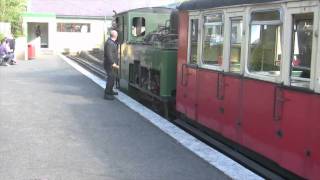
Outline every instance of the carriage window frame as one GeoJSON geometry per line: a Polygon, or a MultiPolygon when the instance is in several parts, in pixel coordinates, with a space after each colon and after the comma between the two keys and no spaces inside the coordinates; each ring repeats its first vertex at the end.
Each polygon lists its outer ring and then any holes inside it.
{"type": "Polygon", "coordinates": [[[269,6],[271,7],[261,8],[252,8],[249,12],[247,20],[248,21],[245,26],[245,29],[248,31],[246,39],[246,46],[247,50],[246,51],[246,55],[244,67],[245,71],[245,76],[256,79],[265,81],[274,82],[279,82],[280,84],[282,77],[282,68],[284,61],[284,56],[283,58],[284,50],[284,44],[283,46],[284,38],[284,12],[282,8],[278,6],[269,6]],[[276,75],[259,73],[251,72],[249,69],[250,60],[251,52],[251,47],[250,49],[251,43],[250,44],[252,32],[251,31],[252,25],[279,25],[280,29],[280,39],[281,49],[280,47],[281,55],[281,59],[279,65],[279,71],[276,75]],[[275,11],[279,12],[279,20],[259,21],[254,21],[253,18],[253,13],[266,12],[273,12],[275,11]]]}
{"type": "MultiPolygon", "coordinates": [[[[291,37],[290,55],[289,74],[289,80],[290,86],[309,89],[312,82],[311,75],[312,63],[312,59],[313,51],[315,50],[313,46],[314,45],[314,41],[316,40],[314,36],[315,30],[314,24],[315,20],[315,13],[311,12],[307,13],[303,13],[289,14],[292,16],[291,37]],[[296,29],[295,28],[295,22],[293,21],[298,21],[296,17],[294,16],[304,15],[308,15],[306,14],[311,14],[312,16],[312,33],[311,38],[312,36],[311,47],[311,52],[309,62],[310,60],[310,67],[298,66],[299,65],[295,66],[295,64],[299,63],[294,61],[300,61],[297,59],[301,59],[296,57],[298,53],[298,52],[295,51],[300,51],[299,46],[299,42],[297,42],[301,39],[297,39],[298,33],[296,29]],[[305,70],[309,71],[309,78],[305,77],[298,77],[293,75],[294,68],[299,69],[305,70]]],[[[304,18],[300,20],[308,20],[310,19],[304,18]]],[[[307,74],[303,75],[306,76],[307,74]]]]}
{"type": "Polygon", "coordinates": [[[237,16],[229,16],[229,23],[228,25],[230,29],[228,31],[229,40],[228,38],[229,43],[227,47],[229,47],[228,49],[227,58],[228,62],[227,63],[227,68],[228,72],[235,74],[242,74],[243,70],[243,62],[245,50],[245,43],[244,45],[246,33],[245,32],[245,20],[244,15],[239,15],[237,16]],[[239,66],[239,70],[237,71],[235,71],[231,69],[232,63],[232,49],[234,44],[238,44],[238,46],[240,46],[239,66]],[[240,31],[241,36],[240,41],[239,43],[233,43],[232,40],[232,36],[233,30],[232,28],[233,22],[237,22],[241,23],[242,27],[242,28],[240,31]]]}
{"type": "Polygon", "coordinates": [[[289,35],[286,40],[289,44],[288,48],[288,52],[287,63],[286,62],[284,69],[285,67],[286,72],[283,76],[284,80],[284,84],[289,87],[301,89],[314,91],[316,93],[320,93],[320,68],[318,68],[320,64],[320,59],[317,57],[320,57],[320,51],[318,50],[320,43],[320,38],[318,37],[320,33],[319,24],[320,15],[319,12],[319,7],[317,3],[309,4],[304,3],[306,2],[300,2],[296,4],[298,5],[293,6],[287,10],[287,14],[286,19],[288,19],[287,23],[288,27],[287,31],[290,32],[289,35]],[[291,86],[291,55],[293,39],[292,35],[293,19],[293,15],[301,14],[305,14],[308,13],[312,13],[313,15],[313,38],[312,49],[311,62],[310,79],[310,83],[309,88],[304,88],[297,86],[291,86]],[[299,8],[296,7],[298,6],[299,8]]]}
{"type": "MultiPolygon", "coordinates": [[[[314,53],[316,58],[315,60],[313,56],[312,59],[313,57],[312,61],[314,62],[313,64],[318,68],[314,70],[314,73],[312,69],[311,71],[311,75],[313,78],[312,80],[314,84],[310,84],[314,86],[314,89],[316,93],[320,93],[320,59],[316,57],[320,57],[320,50],[318,50],[320,45],[320,40],[319,36],[320,32],[319,24],[315,24],[315,27],[317,27],[315,32],[317,37],[315,39],[315,43],[317,43],[316,47],[312,47],[318,51],[314,53]],[[312,74],[313,72],[314,74],[314,75],[312,74]]],[[[317,16],[316,13],[314,19],[315,22],[319,22],[320,17],[319,16],[319,12],[317,16]]]]}
{"type": "Polygon", "coordinates": [[[199,64],[200,50],[199,50],[201,47],[200,43],[201,41],[201,36],[200,34],[201,30],[200,28],[201,20],[199,15],[190,15],[189,18],[188,23],[189,21],[188,30],[188,47],[187,60],[187,64],[190,65],[197,65],[199,64]],[[198,22],[198,27],[197,25],[198,30],[197,35],[197,46],[195,50],[197,54],[196,55],[196,61],[192,63],[191,58],[191,43],[192,45],[191,38],[191,29],[192,23],[190,23],[194,20],[197,20],[198,22]]]}
{"type": "Polygon", "coordinates": [[[222,11],[212,11],[214,12],[209,12],[203,13],[201,17],[200,18],[200,23],[199,27],[201,28],[202,32],[200,32],[201,36],[200,42],[199,53],[200,51],[199,63],[202,68],[214,70],[218,71],[222,71],[224,70],[225,62],[225,41],[226,35],[225,22],[226,16],[224,12],[222,11]],[[215,65],[207,64],[203,63],[204,49],[203,45],[204,47],[205,32],[204,28],[205,18],[207,16],[212,16],[215,15],[221,15],[221,22],[220,22],[222,26],[222,39],[221,44],[222,48],[221,53],[221,65],[215,65]]]}

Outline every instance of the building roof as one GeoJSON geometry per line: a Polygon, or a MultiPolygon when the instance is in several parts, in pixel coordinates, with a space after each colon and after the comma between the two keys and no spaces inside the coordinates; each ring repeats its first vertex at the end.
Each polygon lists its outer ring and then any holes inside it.
{"type": "Polygon", "coordinates": [[[140,13],[147,13],[166,14],[170,13],[174,10],[173,8],[165,7],[145,7],[147,8],[142,8],[132,9],[127,11],[119,12],[118,15],[127,13],[131,12],[140,13]]]}
{"type": "Polygon", "coordinates": [[[282,0],[192,0],[184,2],[178,7],[178,9],[183,10],[190,10],[205,9],[214,8],[218,7],[229,6],[245,4],[251,4],[266,3],[271,2],[280,1],[282,0]]]}
{"type": "Polygon", "coordinates": [[[28,12],[39,13],[54,13],[58,16],[114,16],[113,9],[117,12],[121,12],[136,8],[158,6],[163,5],[163,4],[172,2],[172,0],[141,0],[137,1],[129,0],[29,0],[28,12]]]}

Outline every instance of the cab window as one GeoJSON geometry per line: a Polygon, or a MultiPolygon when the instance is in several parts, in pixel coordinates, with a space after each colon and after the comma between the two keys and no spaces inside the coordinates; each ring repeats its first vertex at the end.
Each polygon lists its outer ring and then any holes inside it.
{"type": "Polygon", "coordinates": [[[136,37],[140,37],[145,35],[146,28],[145,25],[146,25],[145,18],[141,17],[134,17],[132,20],[132,36],[136,37]]]}
{"type": "Polygon", "coordinates": [[[282,24],[280,16],[280,11],[276,10],[271,11],[255,12],[254,11],[251,15],[250,31],[249,52],[249,59],[247,65],[250,73],[268,76],[280,76],[280,67],[282,55],[281,46],[281,32],[282,24]]]}

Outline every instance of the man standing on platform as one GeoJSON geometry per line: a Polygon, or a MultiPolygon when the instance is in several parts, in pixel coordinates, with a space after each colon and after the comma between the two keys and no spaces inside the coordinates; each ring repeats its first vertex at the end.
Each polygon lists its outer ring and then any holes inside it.
{"type": "Polygon", "coordinates": [[[105,42],[104,49],[104,68],[106,72],[107,77],[107,81],[104,95],[104,99],[111,100],[115,99],[114,98],[114,95],[117,95],[118,93],[113,91],[113,89],[115,78],[115,71],[112,69],[119,69],[118,62],[118,52],[116,40],[117,40],[118,35],[117,31],[113,30],[112,29],[110,36],[110,38],[105,42]]]}

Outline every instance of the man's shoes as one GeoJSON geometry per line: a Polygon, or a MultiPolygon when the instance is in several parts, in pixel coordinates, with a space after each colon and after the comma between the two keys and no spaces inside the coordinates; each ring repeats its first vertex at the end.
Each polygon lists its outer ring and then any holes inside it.
{"type": "Polygon", "coordinates": [[[16,65],[18,63],[16,61],[12,60],[10,63],[10,65],[16,65]]]}
{"type": "Polygon", "coordinates": [[[105,94],[104,97],[105,100],[114,100],[114,96],[110,94],[105,94]]]}

